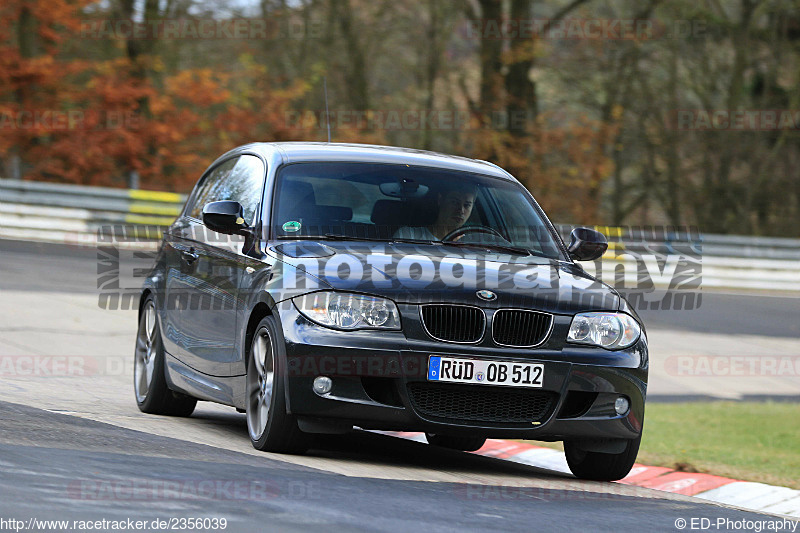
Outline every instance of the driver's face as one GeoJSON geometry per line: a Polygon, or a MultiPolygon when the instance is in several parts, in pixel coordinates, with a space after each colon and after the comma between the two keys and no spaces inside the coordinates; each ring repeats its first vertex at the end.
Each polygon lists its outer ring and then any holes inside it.
{"type": "Polygon", "coordinates": [[[475,200],[475,195],[469,192],[455,191],[451,191],[440,197],[438,223],[444,226],[455,228],[463,226],[471,214],[475,200]]]}

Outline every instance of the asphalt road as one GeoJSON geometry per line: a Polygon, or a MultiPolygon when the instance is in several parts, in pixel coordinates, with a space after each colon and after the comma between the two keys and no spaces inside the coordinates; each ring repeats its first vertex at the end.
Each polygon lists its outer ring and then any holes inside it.
{"type": "Polygon", "coordinates": [[[48,292],[97,293],[97,251],[93,248],[36,242],[13,241],[0,239],[0,290],[18,290],[48,292]]]}
{"type": "MultiPolygon", "coordinates": [[[[0,518],[21,520],[114,521],[140,520],[144,521],[197,518],[227,520],[227,531],[308,531],[315,528],[338,531],[405,531],[412,527],[425,531],[482,530],[515,531],[583,531],[590,530],[621,531],[629,530],[674,531],[677,519],[763,520],[765,516],[686,499],[661,499],[588,490],[570,490],[567,480],[530,467],[457,452],[434,449],[417,443],[366,433],[326,439],[328,444],[311,454],[369,457],[388,462],[407,461],[432,468],[446,466],[474,471],[504,471],[509,477],[550,479],[549,487],[524,487],[366,478],[337,474],[275,460],[122,428],[0,401],[0,492],[0,518]]],[[[239,437],[246,436],[243,422],[234,428],[239,437]]]]}

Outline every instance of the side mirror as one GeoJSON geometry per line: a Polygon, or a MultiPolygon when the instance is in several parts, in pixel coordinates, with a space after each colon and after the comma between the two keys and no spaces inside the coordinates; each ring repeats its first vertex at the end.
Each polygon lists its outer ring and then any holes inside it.
{"type": "Polygon", "coordinates": [[[202,218],[204,224],[210,229],[217,232],[230,235],[241,234],[245,233],[249,228],[244,219],[244,211],[242,205],[235,201],[216,201],[205,205],[203,209],[202,218]]]}
{"type": "Polygon", "coordinates": [[[602,256],[608,248],[608,242],[605,236],[601,233],[592,229],[582,227],[574,229],[571,233],[571,241],[568,248],[568,251],[571,258],[578,261],[592,261],[602,256]]]}

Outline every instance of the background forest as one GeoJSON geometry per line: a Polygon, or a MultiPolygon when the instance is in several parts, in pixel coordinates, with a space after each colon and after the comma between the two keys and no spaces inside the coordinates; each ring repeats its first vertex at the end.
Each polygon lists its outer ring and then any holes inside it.
{"type": "Polygon", "coordinates": [[[237,0],[4,0],[0,9],[0,177],[187,192],[213,158],[240,144],[253,141],[326,140],[323,80],[327,80],[333,141],[401,145],[490,160],[509,170],[530,189],[554,221],[571,223],[696,225],[706,232],[800,237],[800,2],[793,0],[504,0],[404,0],[237,0]]]}

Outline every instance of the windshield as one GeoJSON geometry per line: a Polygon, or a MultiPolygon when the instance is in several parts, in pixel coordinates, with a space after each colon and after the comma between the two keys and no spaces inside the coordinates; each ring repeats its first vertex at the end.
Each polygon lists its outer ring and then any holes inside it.
{"type": "Polygon", "coordinates": [[[278,173],[272,213],[272,228],[277,239],[352,239],[443,243],[459,246],[481,246],[503,250],[519,249],[524,252],[555,259],[563,259],[560,249],[540,214],[520,184],[474,173],[405,165],[339,162],[289,164],[278,173]]]}

